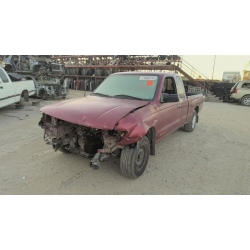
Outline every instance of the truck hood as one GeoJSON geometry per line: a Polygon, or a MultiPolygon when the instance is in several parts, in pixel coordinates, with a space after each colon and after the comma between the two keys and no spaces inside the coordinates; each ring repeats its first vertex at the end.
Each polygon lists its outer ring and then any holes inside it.
{"type": "Polygon", "coordinates": [[[61,102],[56,104],[48,105],[40,109],[44,113],[51,116],[71,123],[94,128],[100,129],[113,130],[117,122],[130,113],[136,110],[149,104],[149,102],[145,101],[126,99],[111,98],[94,96],[87,96],[89,97],[69,100],[61,102]]]}

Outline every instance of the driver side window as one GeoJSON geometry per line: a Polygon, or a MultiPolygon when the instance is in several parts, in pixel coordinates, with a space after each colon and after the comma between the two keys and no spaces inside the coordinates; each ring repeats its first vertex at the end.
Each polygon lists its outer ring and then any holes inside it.
{"type": "Polygon", "coordinates": [[[176,89],[176,87],[175,82],[173,77],[166,77],[163,84],[162,93],[173,94],[177,94],[176,89]]]}
{"type": "Polygon", "coordinates": [[[9,81],[6,75],[2,69],[0,69],[0,77],[3,83],[8,83],[9,81]]]}
{"type": "Polygon", "coordinates": [[[161,93],[161,102],[165,103],[166,102],[177,102],[179,100],[178,98],[176,86],[175,81],[173,77],[166,77],[164,80],[161,93]]]}
{"type": "Polygon", "coordinates": [[[180,97],[185,97],[185,90],[184,85],[180,77],[178,76],[176,76],[176,84],[178,89],[178,93],[180,97]]]}

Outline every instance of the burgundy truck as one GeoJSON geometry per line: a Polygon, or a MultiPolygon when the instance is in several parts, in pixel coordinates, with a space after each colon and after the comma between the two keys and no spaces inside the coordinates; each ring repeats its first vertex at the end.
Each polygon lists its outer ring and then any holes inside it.
{"type": "Polygon", "coordinates": [[[155,144],[174,131],[183,126],[184,130],[192,133],[198,120],[198,115],[202,108],[203,102],[203,94],[198,94],[186,93],[182,80],[179,75],[171,73],[149,72],[123,72],[113,74],[106,78],[102,83],[91,95],[86,97],[68,100],[59,103],[46,106],[40,109],[43,113],[39,126],[44,129],[44,139],[47,144],[51,144],[55,151],[60,151],[64,153],[73,153],[91,159],[90,164],[94,169],[98,169],[101,162],[116,157],[120,157],[120,168],[123,175],[130,178],[135,179],[142,175],[146,168],[148,161],[150,155],[155,155],[155,144]]]}

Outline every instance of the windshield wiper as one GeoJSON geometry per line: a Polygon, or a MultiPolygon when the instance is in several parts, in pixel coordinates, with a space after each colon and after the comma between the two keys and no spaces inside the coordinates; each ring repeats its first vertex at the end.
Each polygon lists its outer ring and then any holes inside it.
{"type": "Polygon", "coordinates": [[[95,95],[94,94],[106,97],[110,97],[110,96],[105,94],[94,92],[96,93],[92,93],[91,95],[95,95]]]}
{"type": "Polygon", "coordinates": [[[127,97],[132,98],[138,100],[146,100],[144,99],[143,99],[136,97],[124,94],[119,94],[114,96],[115,97],[127,97]]]}

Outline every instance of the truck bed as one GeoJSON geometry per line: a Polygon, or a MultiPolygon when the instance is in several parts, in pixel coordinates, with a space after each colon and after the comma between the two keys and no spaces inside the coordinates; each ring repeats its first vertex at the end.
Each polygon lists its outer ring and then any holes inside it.
{"type": "Polygon", "coordinates": [[[188,97],[193,96],[201,96],[204,94],[200,93],[198,94],[196,93],[186,92],[186,96],[188,97]]]}

